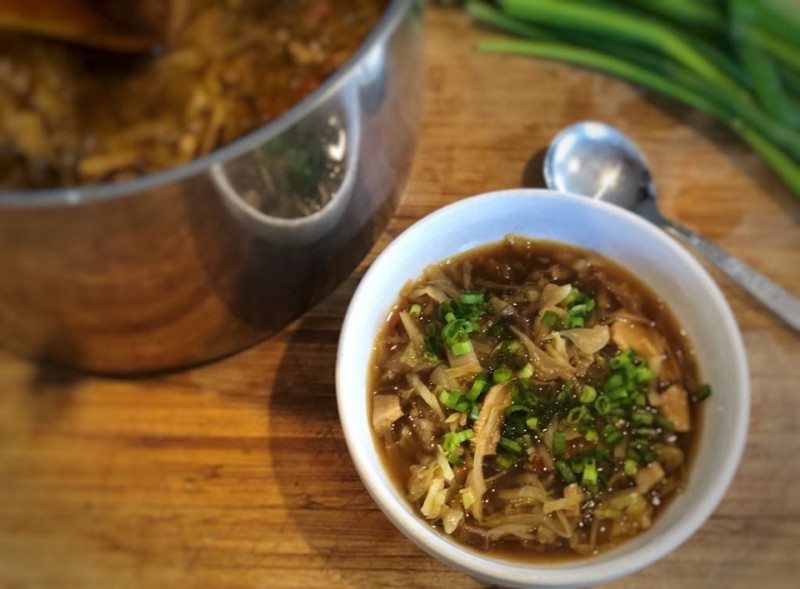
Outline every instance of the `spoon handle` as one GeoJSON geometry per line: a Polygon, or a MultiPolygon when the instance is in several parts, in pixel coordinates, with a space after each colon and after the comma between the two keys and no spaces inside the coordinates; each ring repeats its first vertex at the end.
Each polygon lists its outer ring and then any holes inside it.
{"type": "Polygon", "coordinates": [[[745,263],[684,226],[668,219],[663,219],[663,228],[671,234],[680,236],[710,261],[736,283],[796,331],[800,333],[800,298],[796,297],[764,275],[745,263]]]}

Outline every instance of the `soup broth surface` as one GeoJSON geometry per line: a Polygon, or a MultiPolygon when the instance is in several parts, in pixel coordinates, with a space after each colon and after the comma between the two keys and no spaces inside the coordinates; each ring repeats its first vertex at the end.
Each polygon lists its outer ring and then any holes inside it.
{"type": "Polygon", "coordinates": [[[421,517],[452,538],[477,550],[497,552],[515,559],[566,558],[593,555],[617,545],[650,528],[669,501],[685,487],[702,420],[701,403],[711,392],[702,384],[690,342],[663,300],[630,272],[596,253],[564,244],[508,236],[504,241],[481,247],[427,268],[422,277],[404,287],[377,339],[370,369],[370,410],[375,442],[392,479],[421,517]]]}

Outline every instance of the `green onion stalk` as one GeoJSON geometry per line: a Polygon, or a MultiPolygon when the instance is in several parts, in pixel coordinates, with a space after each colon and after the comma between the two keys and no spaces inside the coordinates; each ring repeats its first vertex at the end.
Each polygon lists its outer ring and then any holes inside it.
{"type": "MultiPolygon", "coordinates": [[[[473,0],[467,3],[467,11],[473,19],[527,40],[489,40],[478,43],[478,50],[496,53],[508,53],[563,61],[603,71],[663,94],[710,114],[731,129],[767,163],[795,194],[800,195],[800,101],[796,95],[800,86],[800,67],[795,68],[794,54],[790,60],[763,40],[764,20],[749,0],[730,0],[729,33],[736,46],[736,55],[730,53],[730,46],[713,44],[707,39],[676,30],[641,11],[692,10],[676,5],[669,9],[662,0],[628,0],[642,10],[635,10],[598,0],[591,2],[579,0],[499,0],[502,11],[486,3],[473,0]]],[[[772,33],[769,38],[784,49],[793,42],[772,33]]],[[[800,46],[794,46],[797,57],[800,61],[800,46]]]]}

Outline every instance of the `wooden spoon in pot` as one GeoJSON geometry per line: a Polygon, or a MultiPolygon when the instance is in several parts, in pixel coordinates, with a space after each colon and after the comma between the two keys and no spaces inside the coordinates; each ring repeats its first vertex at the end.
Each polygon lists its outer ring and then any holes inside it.
{"type": "Polygon", "coordinates": [[[141,53],[149,51],[162,40],[156,24],[159,8],[166,9],[166,2],[151,0],[125,0],[118,2],[111,0],[0,0],[0,32],[14,32],[55,39],[93,48],[122,53],[141,53]]]}

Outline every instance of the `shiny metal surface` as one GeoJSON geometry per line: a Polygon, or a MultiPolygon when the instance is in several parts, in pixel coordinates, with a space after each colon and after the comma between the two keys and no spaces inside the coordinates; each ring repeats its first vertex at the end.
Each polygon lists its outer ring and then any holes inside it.
{"type": "Polygon", "coordinates": [[[172,368],[202,362],[239,350],[277,331],[333,289],[363,258],[391,216],[410,169],[417,133],[421,86],[421,25],[419,0],[394,0],[372,33],[350,61],[307,98],[271,124],[191,164],[129,182],[72,189],[0,193],[0,345],[27,356],[101,372],[126,373],[172,368]],[[275,156],[286,144],[323,153],[313,191],[322,190],[331,199],[317,212],[292,218],[273,213],[285,173],[275,156]]]}
{"type": "Polygon", "coordinates": [[[646,160],[636,145],[622,133],[610,126],[599,122],[587,121],[570,126],[559,133],[548,148],[544,162],[544,177],[548,188],[611,202],[631,210],[675,236],[682,238],[751,295],[796,331],[800,332],[800,298],[793,295],[753,268],[684,226],[662,216],[657,206],[655,185],[646,160]]]}

